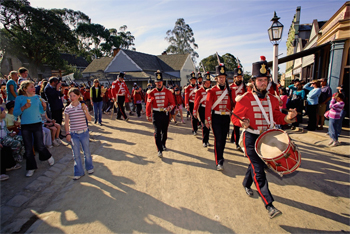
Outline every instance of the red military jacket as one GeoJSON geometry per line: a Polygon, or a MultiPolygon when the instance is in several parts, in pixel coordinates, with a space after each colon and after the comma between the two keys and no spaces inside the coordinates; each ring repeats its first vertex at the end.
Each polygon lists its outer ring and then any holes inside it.
{"type": "MultiPolygon", "coordinates": [[[[231,84],[230,87],[234,92],[235,93],[235,97],[240,96],[238,95],[242,95],[247,91],[245,85],[244,87],[243,81],[238,87],[235,82],[231,84]]],[[[236,103],[235,99],[234,102],[236,103]]]]}
{"type": "MultiPolygon", "coordinates": [[[[242,119],[245,118],[250,120],[250,126],[255,130],[268,130],[269,126],[264,117],[254,97],[252,92],[246,92],[244,95],[238,98],[235,108],[233,112],[235,114],[242,119]]],[[[275,96],[268,93],[269,98],[270,98],[273,116],[273,119],[275,123],[283,125],[288,124],[284,120],[286,115],[279,111],[279,101],[275,96]]],[[[269,120],[270,120],[268,103],[266,97],[264,98],[259,98],[260,101],[266,113],[269,120]]],[[[241,126],[240,120],[232,114],[231,119],[233,124],[237,126],[241,126]]]]}
{"type": "MultiPolygon", "coordinates": [[[[215,85],[215,86],[207,91],[206,105],[205,112],[205,120],[210,124],[211,124],[212,118],[211,116],[212,112],[212,107],[216,101],[226,89],[226,86],[224,90],[221,90],[218,85],[215,85]]],[[[228,92],[223,99],[213,110],[214,111],[218,114],[229,115],[231,111],[231,103],[230,98],[228,92]]],[[[231,88],[231,92],[233,100],[235,99],[235,95],[231,88]]]]}
{"type": "Polygon", "coordinates": [[[194,85],[191,84],[189,85],[185,88],[185,107],[188,108],[189,106],[189,102],[190,102],[194,103],[195,97],[195,92],[197,88],[197,85],[196,84],[194,85]]]}
{"type": "Polygon", "coordinates": [[[271,94],[277,97],[278,95],[278,98],[280,94],[279,92],[279,88],[278,90],[277,84],[273,83],[275,82],[270,81],[267,87],[267,89],[269,92],[271,94]]]}
{"type": "Polygon", "coordinates": [[[112,84],[112,97],[117,98],[117,96],[126,96],[126,99],[130,99],[130,93],[128,88],[124,81],[122,82],[118,81],[120,80],[115,80],[112,84]]]}
{"type": "Polygon", "coordinates": [[[207,92],[204,87],[202,87],[196,91],[195,98],[193,114],[195,115],[200,105],[203,105],[201,106],[206,107],[206,102],[207,92]]]}
{"type": "Polygon", "coordinates": [[[174,97],[172,92],[163,86],[163,88],[159,92],[157,88],[155,88],[150,91],[148,91],[148,97],[146,105],[146,115],[147,117],[151,117],[152,112],[152,108],[154,109],[158,109],[158,111],[165,111],[166,107],[167,109],[169,106],[171,111],[175,106],[174,97]]]}

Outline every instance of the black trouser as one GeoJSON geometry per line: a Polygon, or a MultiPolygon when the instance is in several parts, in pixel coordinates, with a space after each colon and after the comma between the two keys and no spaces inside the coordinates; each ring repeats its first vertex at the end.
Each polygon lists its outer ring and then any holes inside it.
{"type": "Polygon", "coordinates": [[[125,96],[118,96],[117,99],[118,109],[117,114],[117,118],[120,119],[121,117],[122,114],[125,120],[126,118],[127,120],[127,116],[125,112],[124,104],[125,100],[125,96]]]}
{"type": "Polygon", "coordinates": [[[210,128],[208,129],[205,125],[205,107],[200,106],[198,111],[202,126],[202,142],[204,143],[208,143],[209,139],[209,136],[210,128]]]}
{"type": "Polygon", "coordinates": [[[162,152],[163,150],[163,146],[167,145],[166,144],[168,127],[169,123],[169,115],[165,112],[163,112],[153,111],[153,125],[155,130],[154,133],[155,140],[157,148],[158,151],[162,152]]]}
{"type": "Polygon", "coordinates": [[[133,105],[136,106],[137,111],[135,112],[137,112],[137,116],[140,117],[141,116],[142,104],[140,103],[135,104],[133,105]]]}
{"type": "Polygon", "coordinates": [[[59,110],[51,110],[52,114],[52,119],[56,120],[56,123],[60,124],[61,126],[63,118],[62,109],[57,109],[59,110]]]}
{"type": "Polygon", "coordinates": [[[189,102],[190,112],[191,116],[192,132],[197,132],[198,128],[198,119],[194,118],[193,115],[194,104],[193,102],[189,102]]]}
{"type": "Polygon", "coordinates": [[[137,108],[137,103],[136,105],[133,101],[133,104],[132,111],[135,112],[137,108]]]}
{"type": "Polygon", "coordinates": [[[115,107],[114,106],[114,104],[113,100],[109,100],[107,104],[107,107],[106,112],[109,112],[111,108],[115,107]]]}
{"type": "Polygon", "coordinates": [[[228,132],[230,121],[230,116],[228,115],[220,115],[214,114],[212,111],[212,126],[214,137],[214,149],[215,159],[216,165],[221,164],[219,165],[223,165],[224,161],[224,159],[223,155],[226,142],[226,137],[228,132]]]}
{"type": "Polygon", "coordinates": [[[6,168],[10,168],[15,166],[16,165],[16,161],[14,159],[12,154],[12,150],[11,147],[6,146],[2,146],[4,147],[0,148],[0,164],[1,169],[0,170],[0,174],[6,174],[6,168]]]}
{"type": "Polygon", "coordinates": [[[240,128],[239,126],[235,126],[234,124],[233,129],[231,137],[231,141],[232,143],[235,142],[237,147],[239,146],[240,134],[240,128]]]}
{"type": "Polygon", "coordinates": [[[308,125],[307,128],[308,130],[312,130],[312,131],[316,130],[317,125],[316,121],[317,109],[318,105],[308,105],[307,109],[307,113],[309,117],[308,125]]]}
{"type": "Polygon", "coordinates": [[[43,139],[42,124],[40,121],[39,123],[27,124],[22,124],[21,127],[22,134],[25,150],[26,166],[26,170],[30,170],[37,169],[37,166],[34,153],[33,152],[33,136],[34,138],[34,142],[38,151],[39,151],[39,160],[42,161],[48,160],[51,156],[51,154],[45,146],[43,142],[43,139]]]}
{"type": "Polygon", "coordinates": [[[255,183],[257,190],[265,205],[271,204],[274,200],[270,192],[268,187],[268,183],[264,169],[266,166],[262,160],[257,154],[255,150],[255,144],[256,140],[260,135],[253,134],[245,131],[243,137],[244,146],[246,154],[250,162],[245,177],[243,181],[243,186],[250,188],[253,182],[255,183]]]}

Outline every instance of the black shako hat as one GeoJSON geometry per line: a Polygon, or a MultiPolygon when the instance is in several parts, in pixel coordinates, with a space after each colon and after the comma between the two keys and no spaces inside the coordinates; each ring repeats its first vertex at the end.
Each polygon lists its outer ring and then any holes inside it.
{"type": "Polygon", "coordinates": [[[158,71],[155,73],[156,78],[155,82],[158,82],[163,81],[162,72],[161,74],[160,70],[156,70],[158,71]]]}
{"type": "Polygon", "coordinates": [[[225,67],[224,63],[220,63],[220,64],[216,66],[216,76],[223,75],[227,76],[225,67]]]}
{"type": "Polygon", "coordinates": [[[243,75],[243,71],[241,67],[239,65],[237,69],[236,67],[234,70],[234,75],[233,76],[235,77],[241,75],[243,75]]]}
{"type": "Polygon", "coordinates": [[[203,78],[201,72],[198,72],[197,75],[197,79],[202,78],[203,78]]]}
{"type": "Polygon", "coordinates": [[[190,75],[190,80],[195,79],[196,79],[195,71],[194,73],[193,71],[190,75]]]}
{"type": "Polygon", "coordinates": [[[208,72],[210,71],[206,72],[205,77],[205,81],[211,81],[210,76],[210,72],[208,72]]]}
{"type": "Polygon", "coordinates": [[[125,73],[123,72],[119,72],[121,73],[117,76],[120,78],[124,78],[125,77],[125,73]]]}
{"type": "Polygon", "coordinates": [[[268,68],[267,61],[262,59],[266,58],[263,56],[261,56],[261,61],[256,62],[252,64],[252,76],[257,77],[269,77],[268,70],[268,68]]]}

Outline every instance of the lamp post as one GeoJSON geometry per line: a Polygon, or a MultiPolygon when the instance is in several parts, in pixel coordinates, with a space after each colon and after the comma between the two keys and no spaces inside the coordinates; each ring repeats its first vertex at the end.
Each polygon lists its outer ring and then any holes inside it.
{"type": "Polygon", "coordinates": [[[274,17],[270,20],[273,22],[268,30],[269,39],[273,45],[273,79],[276,84],[278,80],[278,45],[281,40],[284,26],[278,21],[281,18],[277,17],[276,12],[274,12],[274,17]]]}

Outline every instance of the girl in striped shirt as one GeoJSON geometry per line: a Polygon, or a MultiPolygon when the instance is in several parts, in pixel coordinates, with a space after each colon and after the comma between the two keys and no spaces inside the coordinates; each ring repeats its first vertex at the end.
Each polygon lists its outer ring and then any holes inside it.
{"type": "Polygon", "coordinates": [[[334,96],[333,97],[330,103],[329,108],[330,108],[329,113],[329,135],[331,138],[331,142],[330,140],[329,146],[332,147],[340,145],[339,141],[338,140],[338,135],[340,134],[338,125],[342,125],[340,116],[345,104],[344,103],[344,95],[341,93],[339,93],[334,96]]]}
{"type": "Polygon", "coordinates": [[[86,120],[91,121],[91,115],[90,115],[87,107],[84,103],[80,103],[79,99],[80,97],[80,93],[79,89],[75,88],[71,88],[68,93],[71,102],[69,106],[67,106],[64,112],[65,116],[65,124],[66,138],[68,142],[71,141],[72,148],[74,161],[74,175],[73,179],[76,180],[80,179],[81,177],[85,175],[80,154],[80,147],[82,147],[84,154],[85,164],[85,168],[88,174],[94,173],[93,165],[89,145],[89,133],[87,124],[86,120]]]}

